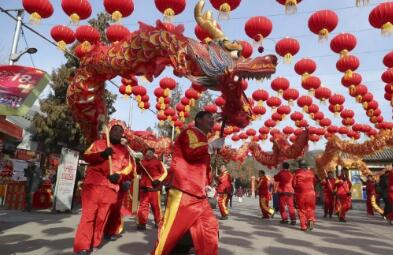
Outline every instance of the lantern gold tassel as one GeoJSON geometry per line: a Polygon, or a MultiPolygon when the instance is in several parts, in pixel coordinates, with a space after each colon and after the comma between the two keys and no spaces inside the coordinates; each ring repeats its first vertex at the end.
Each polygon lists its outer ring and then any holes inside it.
{"type": "Polygon", "coordinates": [[[297,12],[297,0],[286,0],[285,5],[285,13],[289,15],[294,14],[297,12]]]}
{"type": "Polygon", "coordinates": [[[218,19],[221,20],[228,20],[230,18],[230,14],[231,8],[229,4],[228,3],[224,3],[220,5],[219,10],[219,14],[218,19]]]}
{"type": "Polygon", "coordinates": [[[115,22],[120,22],[122,19],[122,13],[119,11],[114,11],[112,14],[112,20],[115,22]]]}
{"type": "Polygon", "coordinates": [[[41,18],[41,15],[36,12],[33,12],[30,16],[29,21],[31,24],[36,25],[40,24],[42,16],[41,18]]]}
{"type": "Polygon", "coordinates": [[[286,64],[290,64],[292,60],[293,57],[291,53],[288,53],[284,55],[284,63],[286,64]]]}
{"type": "Polygon", "coordinates": [[[390,22],[386,22],[381,28],[381,32],[383,36],[389,36],[393,34],[393,24],[390,22]]]}
{"type": "Polygon", "coordinates": [[[62,41],[57,42],[57,48],[63,51],[65,51],[66,47],[66,45],[67,45],[65,41],[61,40],[62,41]]]}
{"type": "Polygon", "coordinates": [[[322,42],[327,41],[329,33],[329,31],[325,28],[320,31],[319,32],[319,42],[322,42]]]}
{"type": "Polygon", "coordinates": [[[163,20],[166,22],[172,22],[175,15],[175,13],[173,9],[171,8],[167,8],[164,12],[164,16],[163,20]]]}
{"type": "Polygon", "coordinates": [[[79,25],[78,24],[80,20],[80,18],[78,14],[74,13],[70,15],[70,18],[71,24],[75,25],[79,25]]]}

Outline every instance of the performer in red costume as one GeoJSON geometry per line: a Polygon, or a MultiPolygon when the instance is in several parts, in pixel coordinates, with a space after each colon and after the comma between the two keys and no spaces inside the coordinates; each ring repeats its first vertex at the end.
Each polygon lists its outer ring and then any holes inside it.
{"type": "Polygon", "coordinates": [[[281,217],[282,218],[281,223],[288,223],[288,215],[286,209],[288,206],[289,215],[292,225],[296,225],[296,217],[294,205],[294,190],[292,185],[293,175],[289,169],[289,163],[285,162],[282,165],[282,170],[278,174],[274,176],[274,180],[278,183],[277,188],[277,192],[279,196],[279,205],[281,217]]]}
{"type": "Polygon", "coordinates": [[[299,168],[295,173],[293,180],[293,185],[295,193],[297,204],[297,209],[300,221],[300,227],[302,231],[312,230],[314,225],[316,221],[315,212],[315,205],[316,199],[315,190],[315,186],[317,179],[312,169],[308,169],[306,161],[304,159],[300,159],[298,163],[299,164],[299,168]]]}
{"type": "MultiPolygon", "coordinates": [[[[124,229],[124,224],[123,217],[125,217],[124,213],[121,212],[124,208],[124,200],[131,194],[129,194],[132,181],[136,168],[136,163],[131,153],[131,149],[127,145],[127,140],[124,138],[122,138],[122,144],[127,147],[129,154],[130,160],[132,167],[132,169],[130,173],[121,174],[121,184],[120,189],[117,196],[117,200],[115,204],[111,206],[107,222],[104,229],[104,237],[110,241],[114,241],[118,239],[121,235],[124,229]]],[[[127,129],[125,125],[122,125],[123,129],[127,129]]]]}
{"type": "Polygon", "coordinates": [[[350,180],[348,178],[348,169],[344,167],[341,174],[336,181],[335,186],[335,190],[334,194],[336,195],[336,203],[335,205],[337,215],[338,213],[339,221],[342,222],[346,222],[345,216],[351,206],[351,188],[352,184],[350,180]]]}
{"type": "Polygon", "coordinates": [[[376,182],[373,176],[371,174],[367,176],[367,180],[365,181],[361,180],[363,185],[367,186],[366,187],[367,203],[366,201],[367,207],[367,215],[369,216],[373,216],[374,214],[374,210],[372,204],[372,199],[373,195],[375,198],[376,194],[376,182]]]}
{"type": "Polygon", "coordinates": [[[220,138],[208,143],[207,134],[212,130],[214,123],[214,119],[211,113],[204,111],[200,111],[195,118],[195,127],[188,128],[181,132],[174,145],[173,156],[169,173],[171,180],[171,187],[169,191],[166,209],[163,220],[158,232],[158,239],[155,247],[151,254],[154,255],[164,255],[171,254],[172,250],[179,240],[189,231],[192,238],[194,247],[197,255],[218,255],[218,222],[207,200],[205,188],[211,183],[212,179],[210,165],[210,156],[209,154],[222,147],[224,142],[224,138],[220,138]]]}
{"type": "Polygon", "coordinates": [[[217,186],[216,190],[218,194],[218,199],[217,197],[220,212],[222,217],[220,218],[223,220],[227,220],[229,212],[228,207],[228,203],[232,193],[233,193],[232,186],[232,180],[231,176],[224,165],[222,165],[221,168],[221,174],[218,178],[217,186]]]}
{"type": "Polygon", "coordinates": [[[329,171],[325,179],[321,181],[321,184],[323,188],[324,216],[325,219],[329,214],[329,218],[332,218],[332,216],[334,209],[334,195],[333,195],[336,179],[335,179],[332,171],[329,171]]]}
{"type": "Polygon", "coordinates": [[[89,163],[86,176],[84,181],[82,195],[82,215],[76,233],[74,241],[74,252],[81,255],[86,254],[92,249],[97,249],[102,240],[103,232],[108,216],[110,207],[116,203],[118,194],[122,181],[122,176],[130,174],[132,170],[132,165],[127,148],[120,143],[124,130],[121,125],[114,125],[109,132],[110,147],[108,147],[106,139],[101,139],[94,142],[87,150],[84,155],[84,160],[89,163]],[[110,170],[109,159],[110,155],[112,160],[111,168],[110,170]]]}
{"type": "Polygon", "coordinates": [[[151,205],[152,211],[154,216],[155,226],[157,229],[162,216],[161,213],[161,190],[162,186],[161,184],[167,176],[167,171],[164,166],[162,162],[155,157],[155,151],[153,148],[149,148],[145,154],[145,159],[139,162],[138,167],[138,172],[141,176],[140,185],[140,203],[138,211],[138,221],[137,230],[146,230],[146,225],[151,205]]]}
{"type": "Polygon", "coordinates": [[[262,214],[262,218],[265,219],[273,218],[274,216],[275,211],[274,209],[269,207],[269,202],[271,199],[271,195],[269,191],[269,181],[265,174],[264,170],[260,170],[259,173],[259,178],[258,183],[256,189],[257,187],[259,198],[259,203],[262,214]]]}

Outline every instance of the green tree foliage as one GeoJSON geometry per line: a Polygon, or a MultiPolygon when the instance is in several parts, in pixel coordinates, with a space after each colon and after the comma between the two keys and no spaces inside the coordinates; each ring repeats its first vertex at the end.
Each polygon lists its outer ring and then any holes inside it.
{"type": "MultiPolygon", "coordinates": [[[[65,54],[66,59],[66,63],[53,71],[51,77],[52,81],[50,85],[52,90],[48,97],[40,101],[42,114],[37,113],[33,118],[32,125],[33,139],[40,142],[41,151],[49,153],[59,153],[63,146],[81,151],[85,151],[87,144],[79,126],[73,119],[66,103],[66,93],[70,76],[74,73],[78,65],[78,60],[69,55],[65,54]]],[[[89,23],[100,31],[102,43],[108,43],[105,34],[105,28],[109,25],[110,15],[101,13],[97,15],[97,18],[89,20],[89,23]]],[[[109,115],[116,111],[113,106],[116,96],[108,91],[105,94],[105,99],[109,115]]],[[[76,45],[71,48],[72,53],[76,45]]]]}

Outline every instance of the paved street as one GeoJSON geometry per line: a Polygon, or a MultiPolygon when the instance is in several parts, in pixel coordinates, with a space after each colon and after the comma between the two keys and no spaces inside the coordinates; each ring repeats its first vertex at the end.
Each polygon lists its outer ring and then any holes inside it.
{"type": "MultiPolygon", "coordinates": [[[[315,255],[319,254],[346,255],[393,254],[393,226],[389,226],[378,216],[371,218],[366,217],[364,211],[351,210],[348,216],[348,224],[339,223],[336,219],[323,219],[319,209],[317,215],[319,219],[315,230],[311,233],[304,233],[299,230],[299,226],[281,225],[278,217],[272,220],[261,220],[256,199],[246,198],[241,204],[234,202],[234,207],[231,211],[231,216],[229,220],[220,222],[220,255],[253,255],[257,254],[292,255],[315,255]]],[[[42,211],[31,213],[25,213],[17,211],[0,210],[0,255],[21,254],[44,254],[53,255],[72,254],[73,237],[79,218],[79,214],[52,214],[47,211],[42,211]]],[[[148,254],[152,247],[156,236],[155,231],[150,224],[146,232],[136,232],[133,218],[126,221],[126,231],[120,239],[115,242],[104,243],[102,248],[94,254],[100,255],[107,254],[115,255],[120,254],[128,254],[137,255],[148,254]]]]}

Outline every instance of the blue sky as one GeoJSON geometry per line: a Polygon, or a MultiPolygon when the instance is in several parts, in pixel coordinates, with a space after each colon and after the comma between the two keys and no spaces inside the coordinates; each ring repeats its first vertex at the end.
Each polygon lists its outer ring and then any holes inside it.
{"type": "MultiPolygon", "coordinates": [[[[231,39],[241,39],[250,41],[244,31],[244,24],[250,17],[260,15],[269,17],[273,23],[273,30],[270,36],[264,42],[265,54],[274,53],[274,42],[286,36],[295,38],[299,40],[301,48],[291,65],[280,63],[277,69],[277,73],[272,77],[283,76],[289,79],[292,87],[297,88],[303,95],[308,93],[300,86],[300,78],[293,70],[294,63],[302,57],[311,57],[317,62],[317,69],[315,75],[321,79],[323,84],[335,92],[343,94],[346,98],[345,107],[355,110],[355,117],[357,122],[370,124],[363,108],[351,97],[340,82],[342,74],[336,70],[335,64],[339,56],[330,50],[329,42],[319,43],[316,35],[310,32],[307,26],[307,21],[312,12],[322,9],[330,9],[335,11],[339,17],[339,24],[330,36],[331,39],[335,34],[342,32],[351,32],[357,37],[358,43],[352,54],[357,56],[360,60],[360,66],[357,71],[363,76],[363,82],[379,103],[382,114],[387,121],[392,121],[392,109],[387,101],[383,98],[384,90],[384,85],[379,76],[386,70],[382,63],[383,56],[393,48],[393,36],[387,37],[382,37],[379,30],[372,28],[368,21],[368,13],[378,4],[386,1],[372,0],[368,6],[360,7],[355,7],[355,0],[303,0],[298,6],[298,13],[294,15],[285,15],[283,6],[272,0],[243,0],[238,8],[231,13],[231,19],[219,22],[226,36],[231,39]]],[[[25,36],[30,47],[37,47],[38,53],[32,56],[35,66],[50,73],[53,69],[66,62],[62,52],[29,31],[25,29],[25,36]]],[[[138,29],[137,22],[142,21],[149,24],[154,24],[156,19],[162,19],[162,14],[155,8],[153,0],[134,0],[135,9],[133,14],[122,21],[132,32],[138,29]]],[[[11,49],[12,38],[15,22],[5,15],[0,14],[0,63],[6,63],[11,49]]],[[[49,38],[51,27],[58,24],[68,24],[68,16],[61,10],[60,0],[51,1],[55,10],[52,17],[44,20],[34,28],[49,38]]],[[[141,112],[135,105],[132,114],[132,129],[141,130],[155,126],[156,118],[149,110],[141,112]]],[[[174,23],[183,23],[185,27],[185,34],[190,37],[195,38],[194,31],[195,22],[193,18],[193,10],[196,0],[187,1],[186,10],[175,18],[174,23]]],[[[129,117],[130,102],[119,96],[116,102],[117,112],[112,116],[127,121],[129,117]]],[[[165,76],[173,77],[171,69],[167,69],[161,76],[150,85],[140,80],[148,88],[153,108],[155,103],[152,91],[158,85],[159,79],[165,76]]],[[[270,81],[265,81],[261,83],[249,82],[247,94],[251,95],[255,89],[260,88],[268,90],[269,94],[274,94],[270,87],[270,81]]],[[[16,0],[0,0],[0,6],[7,9],[22,7],[22,1],[16,0]]],[[[93,7],[93,18],[98,12],[105,11],[101,0],[89,0],[93,7]]],[[[326,105],[319,105],[321,110],[337,125],[341,126],[341,118],[335,118],[328,110],[326,105]]],[[[253,123],[252,127],[257,130],[262,126],[264,121],[272,116],[269,110],[260,120],[253,123]]],[[[32,62],[28,56],[23,56],[17,64],[31,66],[32,62]]],[[[190,84],[189,80],[176,78],[183,89],[187,88],[190,84]]],[[[310,149],[323,148],[325,140],[321,140],[317,145],[312,144],[310,149]]],[[[288,119],[281,122],[278,127],[282,128],[293,123],[288,119]]],[[[108,84],[108,89],[115,93],[119,91],[112,85],[108,84]]],[[[25,48],[25,43],[22,37],[18,49],[25,48]]],[[[271,144],[267,142],[262,146],[266,149],[271,149],[271,144]]],[[[208,0],[205,8],[213,9],[208,0]]],[[[254,57],[260,54],[254,49],[254,57]]],[[[23,19],[28,22],[28,14],[23,19]]],[[[308,121],[314,125],[313,121],[306,117],[308,121]]],[[[292,110],[299,110],[296,105],[292,110]]],[[[119,83],[119,79],[113,80],[119,83]]],[[[81,24],[87,23],[83,20],[81,24]]]]}

